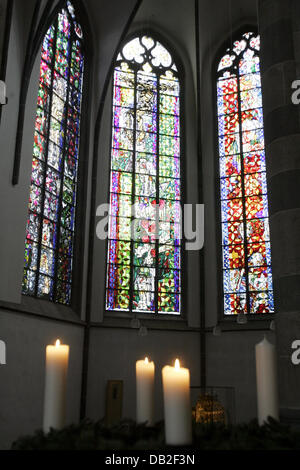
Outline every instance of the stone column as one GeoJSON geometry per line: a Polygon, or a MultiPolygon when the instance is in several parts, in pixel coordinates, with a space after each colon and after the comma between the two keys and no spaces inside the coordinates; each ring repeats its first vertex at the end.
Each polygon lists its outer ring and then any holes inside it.
{"type": "Polygon", "coordinates": [[[292,82],[300,77],[300,71],[297,61],[297,47],[300,52],[300,25],[296,25],[297,14],[300,22],[300,6],[298,0],[260,0],[258,10],[261,45],[262,87],[264,112],[269,205],[276,320],[276,329],[278,360],[280,407],[282,420],[290,420],[291,416],[295,423],[300,416],[300,366],[293,365],[291,361],[292,350],[291,345],[295,339],[300,339],[300,124],[299,115],[300,105],[292,104],[292,82]]]}

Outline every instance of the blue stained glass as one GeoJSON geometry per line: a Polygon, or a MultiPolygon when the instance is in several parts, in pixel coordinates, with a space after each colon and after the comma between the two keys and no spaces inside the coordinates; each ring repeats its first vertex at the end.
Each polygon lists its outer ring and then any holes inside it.
{"type": "Polygon", "coordinates": [[[264,172],[266,171],[265,160],[265,153],[262,151],[258,152],[254,152],[249,154],[244,155],[244,172],[245,174],[254,173],[264,172]]]}
{"type": "Polygon", "coordinates": [[[134,131],[121,128],[115,128],[114,131],[113,136],[113,140],[112,144],[114,149],[131,150],[134,148],[133,132],[134,131]]]}
{"type": "Polygon", "coordinates": [[[24,267],[25,269],[29,269],[35,271],[37,270],[38,258],[38,245],[35,243],[30,242],[26,242],[25,255],[25,262],[24,267]]]}
{"type": "Polygon", "coordinates": [[[38,279],[38,292],[37,294],[39,298],[46,298],[50,300],[52,300],[52,295],[54,284],[53,279],[47,276],[41,274],[38,279]]]}
{"type": "Polygon", "coordinates": [[[230,135],[221,136],[219,139],[219,153],[220,157],[225,156],[236,154],[240,153],[240,135],[238,134],[228,134],[230,135]]]}
{"type": "Polygon", "coordinates": [[[131,217],[132,211],[131,202],[132,204],[131,197],[131,196],[123,194],[116,194],[112,193],[111,196],[111,215],[114,216],[127,217],[131,217]]]}
{"type": "Polygon", "coordinates": [[[267,218],[268,216],[268,199],[266,195],[262,195],[264,196],[253,196],[246,198],[246,216],[248,220],[252,219],[261,218],[267,218]]]}
{"type": "Polygon", "coordinates": [[[253,57],[255,58],[248,58],[241,60],[240,65],[240,74],[247,74],[260,72],[260,62],[258,57],[253,57]]]}
{"type": "Polygon", "coordinates": [[[273,288],[272,272],[271,268],[265,267],[257,267],[255,268],[250,268],[249,271],[249,289],[252,291],[263,291],[272,290],[273,288]]]}
{"type": "Polygon", "coordinates": [[[238,87],[237,78],[228,78],[230,79],[223,80],[219,80],[217,84],[217,95],[220,96],[231,94],[233,93],[237,93],[238,89],[238,87]]]}
{"type": "Polygon", "coordinates": [[[242,197],[242,188],[241,177],[239,176],[234,176],[236,177],[226,178],[222,178],[221,181],[221,198],[222,200],[242,197]]]}
{"type": "Polygon", "coordinates": [[[221,115],[218,119],[219,131],[219,135],[221,136],[226,134],[227,133],[238,133],[239,131],[239,123],[238,114],[234,113],[236,114],[221,115]]]}
{"type": "Polygon", "coordinates": [[[271,251],[269,229],[269,223],[264,132],[259,52],[260,48],[260,38],[253,33],[245,33],[224,56],[221,60],[218,70],[217,90],[221,200],[223,267],[224,315],[274,313],[271,251]]]}
{"type": "Polygon", "coordinates": [[[179,293],[181,288],[180,283],[180,272],[175,270],[169,269],[160,269],[159,274],[158,287],[160,292],[166,292],[179,293]]]}
{"type": "Polygon", "coordinates": [[[243,222],[239,221],[241,222],[223,223],[222,226],[222,244],[227,246],[230,242],[236,244],[243,243],[244,239],[244,226],[243,222]]]}
{"type": "Polygon", "coordinates": [[[110,219],[109,232],[109,237],[110,239],[121,240],[130,241],[131,239],[131,219],[123,217],[111,217],[110,219]]]}
{"type": "Polygon", "coordinates": [[[238,97],[237,93],[232,94],[223,96],[219,96],[217,99],[218,111],[218,115],[229,114],[237,113],[239,109],[238,97]]]}
{"type": "Polygon", "coordinates": [[[181,226],[180,155],[181,151],[180,138],[180,86],[175,66],[169,53],[164,47],[152,38],[143,36],[134,38],[124,46],[118,57],[114,72],[113,97],[113,121],[111,162],[109,243],[107,260],[109,264],[106,288],[106,308],[111,311],[126,311],[144,313],[180,314],[181,308],[180,286],[181,282],[181,226]],[[126,270],[120,271],[119,266],[126,265],[126,270]]]}
{"type": "Polygon", "coordinates": [[[243,269],[235,269],[233,270],[225,270],[224,273],[224,292],[227,293],[232,293],[236,292],[238,293],[242,293],[246,292],[246,283],[245,270],[243,269]]]}
{"type": "Polygon", "coordinates": [[[132,188],[132,173],[116,172],[115,171],[111,173],[111,188],[113,193],[127,194],[131,194],[132,188]]]}
{"type": "Polygon", "coordinates": [[[79,148],[79,136],[77,136],[70,132],[67,133],[65,149],[72,157],[77,158],[78,158],[79,148]]]}
{"type": "Polygon", "coordinates": [[[241,159],[240,155],[236,155],[228,157],[220,158],[220,177],[232,176],[237,175],[241,175],[241,159]]]}
{"type": "Polygon", "coordinates": [[[272,290],[267,292],[251,293],[250,296],[250,313],[274,313],[274,296],[272,290]]]}
{"type": "Polygon", "coordinates": [[[80,92],[76,89],[72,87],[70,89],[69,100],[69,104],[78,111],[80,112],[81,108],[82,96],[80,92]]]}
{"type": "Polygon", "coordinates": [[[114,311],[128,311],[129,309],[129,291],[127,290],[107,290],[107,305],[106,303],[107,310],[114,311]]]}
{"type": "Polygon", "coordinates": [[[60,11],[44,37],[41,54],[40,80],[36,116],[36,131],[34,139],[32,174],[32,184],[29,202],[29,212],[26,238],[35,242],[34,249],[29,252],[29,246],[27,241],[25,255],[25,265],[23,283],[23,294],[30,295],[67,305],[71,303],[75,220],[80,126],[80,113],[82,97],[79,89],[82,85],[84,62],[82,43],[83,34],[79,23],[75,21],[76,15],[73,5],[68,0],[66,9],[60,11]],[[33,267],[37,274],[32,274],[33,267]]]}
{"type": "Polygon", "coordinates": [[[247,299],[246,294],[225,294],[224,297],[224,311],[225,315],[240,314],[246,314],[247,312],[247,299]]]}
{"type": "Polygon", "coordinates": [[[109,243],[109,252],[108,263],[111,264],[129,265],[130,263],[130,252],[131,246],[130,242],[119,242],[115,240],[110,240],[109,243]]]}

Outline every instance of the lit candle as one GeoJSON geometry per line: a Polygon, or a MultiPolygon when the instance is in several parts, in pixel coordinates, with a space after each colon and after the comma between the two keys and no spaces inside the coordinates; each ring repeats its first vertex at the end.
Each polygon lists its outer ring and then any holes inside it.
{"type": "Polygon", "coordinates": [[[154,362],[150,362],[148,358],[144,360],[138,361],[136,363],[136,395],[137,405],[136,409],[137,419],[137,423],[147,423],[147,426],[152,426],[154,423],[154,381],[155,367],[154,362]]]}
{"type": "Polygon", "coordinates": [[[67,374],[69,357],[69,346],[61,344],[58,339],[55,346],[51,345],[47,346],[46,351],[46,365],[45,384],[44,407],[43,428],[45,433],[49,432],[51,428],[60,429],[64,427],[65,423],[66,393],[67,374]]]}
{"type": "Polygon", "coordinates": [[[166,444],[171,445],[188,445],[192,443],[192,413],[190,399],[190,374],[189,369],[181,368],[178,358],[175,363],[175,367],[165,366],[162,371],[164,398],[165,426],[166,444]]]}
{"type": "Polygon", "coordinates": [[[256,368],[257,390],[258,422],[262,426],[269,416],[277,420],[279,419],[278,392],[276,358],[275,346],[270,343],[265,337],[261,342],[256,345],[256,368]]]}

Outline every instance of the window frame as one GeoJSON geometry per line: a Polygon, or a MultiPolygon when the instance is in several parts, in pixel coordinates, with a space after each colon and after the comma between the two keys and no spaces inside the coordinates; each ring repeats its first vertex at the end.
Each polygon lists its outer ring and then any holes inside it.
{"type": "MultiPolygon", "coordinates": [[[[180,193],[181,197],[180,202],[182,213],[181,263],[181,269],[179,270],[181,274],[181,303],[180,314],[152,312],[135,312],[129,308],[129,311],[121,310],[111,310],[107,309],[107,286],[109,246],[109,235],[105,242],[105,259],[104,282],[104,290],[103,309],[105,317],[115,319],[134,319],[134,318],[146,320],[163,320],[180,321],[187,320],[187,307],[186,284],[187,272],[186,263],[187,259],[185,247],[184,224],[184,205],[186,202],[185,179],[186,175],[186,165],[185,122],[185,104],[184,100],[185,90],[185,76],[183,63],[170,42],[158,32],[148,28],[144,29],[137,29],[130,33],[120,44],[113,61],[110,83],[111,91],[109,92],[110,108],[109,134],[110,138],[109,149],[109,165],[108,169],[109,173],[108,180],[107,201],[110,201],[111,187],[111,160],[112,148],[113,128],[114,107],[113,103],[114,95],[114,75],[117,59],[120,52],[129,42],[137,37],[147,36],[160,43],[170,54],[177,69],[177,75],[180,88],[179,98],[180,108],[180,187],[180,193]]],[[[155,290],[155,297],[159,294],[155,290]]],[[[132,270],[132,264],[130,264],[130,270],[132,270]]]]}
{"type": "MultiPolygon", "coordinates": [[[[241,40],[243,33],[251,32],[259,36],[259,31],[257,25],[247,23],[239,27],[232,36],[222,43],[218,49],[212,62],[212,75],[213,85],[212,89],[214,109],[213,116],[214,134],[214,152],[215,156],[214,160],[215,190],[214,194],[215,198],[215,203],[217,214],[216,219],[216,250],[217,296],[217,317],[219,323],[231,323],[237,320],[238,314],[225,314],[224,305],[224,294],[223,261],[222,236],[222,215],[221,196],[221,185],[219,143],[218,120],[218,106],[217,95],[218,73],[218,68],[221,58],[225,55],[227,48],[231,49],[234,42],[241,40]]],[[[274,299],[274,313],[249,313],[245,314],[247,323],[258,321],[262,326],[262,322],[268,323],[276,318],[276,304],[274,299]]],[[[262,93],[262,109],[264,109],[263,96],[263,87],[261,87],[262,93]]],[[[265,129],[265,115],[263,112],[264,125],[263,129],[265,129]]],[[[272,251],[272,241],[270,236],[271,253],[272,251]]],[[[247,330],[247,325],[240,325],[242,327],[247,330]]],[[[274,275],[273,277],[273,296],[274,294],[274,275]]],[[[262,73],[260,69],[260,74],[262,79],[262,73]]],[[[268,191],[267,196],[270,196],[268,191]]],[[[266,145],[265,150],[266,155],[266,145]]]]}

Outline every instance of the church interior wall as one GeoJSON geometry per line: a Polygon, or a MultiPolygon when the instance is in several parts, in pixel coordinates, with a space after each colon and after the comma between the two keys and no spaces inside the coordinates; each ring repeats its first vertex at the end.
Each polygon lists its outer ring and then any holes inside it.
{"type": "Polygon", "coordinates": [[[92,208],[108,202],[111,126],[112,80],[103,96],[114,54],[136,2],[132,0],[113,1],[85,0],[85,4],[90,27],[90,41],[92,52],[89,71],[87,114],[83,119],[87,126],[85,140],[85,194],[81,229],[83,240],[82,284],[76,287],[81,291],[81,304],[76,312],[21,299],[21,285],[34,123],[38,82],[39,56],[34,62],[28,88],[22,143],[20,181],[16,187],[11,184],[15,149],[22,73],[30,25],[34,7],[34,1],[15,0],[11,29],[6,77],[9,103],[3,108],[0,130],[0,211],[1,215],[0,314],[0,338],[8,344],[7,366],[0,368],[0,448],[9,447],[12,441],[23,434],[30,434],[41,426],[44,376],[44,348],[60,336],[71,348],[68,388],[68,423],[79,420],[81,392],[83,350],[86,315],[90,316],[90,326],[86,413],[91,420],[104,417],[106,385],[108,380],[124,380],[124,412],[127,418],[135,418],[135,391],[134,368],[135,360],[149,354],[157,364],[156,403],[156,420],[163,418],[160,368],[175,359],[175,352],[191,370],[192,385],[200,385],[200,320],[201,304],[205,312],[206,334],[206,385],[236,387],[236,418],[238,422],[248,421],[256,416],[254,346],[266,335],[270,341],[275,341],[274,332],[270,330],[270,321],[250,318],[246,325],[238,325],[235,319],[224,320],[220,312],[219,281],[219,267],[216,158],[216,134],[213,66],[217,53],[233,31],[257,21],[256,1],[248,0],[241,2],[237,0],[200,2],[199,16],[200,44],[201,156],[197,152],[197,73],[194,2],[190,0],[177,0],[175,9],[171,0],[144,0],[127,32],[128,35],[145,30],[155,32],[175,50],[182,64],[184,89],[183,111],[185,187],[185,203],[198,204],[199,185],[203,183],[203,202],[205,206],[205,234],[204,265],[200,266],[199,252],[188,252],[185,259],[186,289],[186,301],[183,319],[141,319],[142,324],[148,328],[147,336],[140,336],[137,329],[131,328],[130,317],[106,315],[104,309],[106,242],[96,239],[96,220],[89,216],[92,208]],[[99,128],[94,127],[102,105],[103,111],[99,128]],[[221,336],[214,336],[213,329],[218,324],[222,330],[221,336]],[[201,275],[205,277],[204,292],[200,292],[201,275]],[[92,220],[94,235],[91,239],[89,225],[92,220]],[[92,179],[96,180],[94,193],[92,179]],[[106,5],[99,9],[99,3],[106,5]]]}

